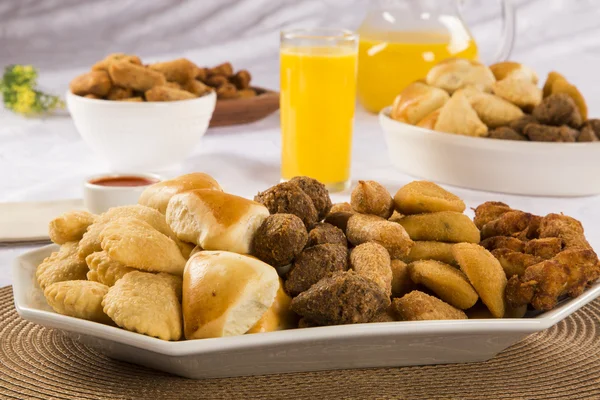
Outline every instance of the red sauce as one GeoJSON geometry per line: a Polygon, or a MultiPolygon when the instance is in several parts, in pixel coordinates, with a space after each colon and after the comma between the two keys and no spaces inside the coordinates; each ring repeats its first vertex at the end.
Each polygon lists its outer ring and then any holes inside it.
{"type": "Polygon", "coordinates": [[[151,185],[159,181],[156,179],[149,178],[137,176],[118,176],[114,177],[104,177],[89,181],[92,184],[103,186],[123,187],[146,186],[151,185]]]}

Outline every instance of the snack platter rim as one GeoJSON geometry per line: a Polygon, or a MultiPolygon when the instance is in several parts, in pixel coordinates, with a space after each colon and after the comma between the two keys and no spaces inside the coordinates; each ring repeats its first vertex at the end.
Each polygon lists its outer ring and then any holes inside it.
{"type": "Polygon", "coordinates": [[[145,101],[141,102],[121,101],[114,101],[102,99],[95,99],[77,95],[68,90],[67,89],[65,96],[68,102],[70,98],[72,98],[86,102],[105,105],[109,107],[117,107],[126,104],[126,107],[166,107],[173,106],[177,104],[188,104],[196,102],[206,102],[217,101],[216,96],[216,92],[212,90],[205,94],[197,98],[174,101],[145,101]]]}
{"type": "Polygon", "coordinates": [[[128,331],[120,328],[58,314],[28,305],[28,298],[35,293],[40,295],[41,291],[35,279],[35,267],[32,260],[40,260],[57,250],[59,246],[52,244],[22,254],[15,259],[12,266],[14,302],[18,314],[24,319],[41,325],[90,336],[169,356],[183,356],[216,353],[241,349],[320,342],[329,342],[360,337],[378,337],[422,335],[457,334],[516,333],[534,333],[549,328],[600,296],[600,280],[576,298],[565,300],[554,309],[531,318],[509,319],[486,319],[434,321],[388,322],[293,329],[273,332],[217,338],[171,342],[128,331]]]}

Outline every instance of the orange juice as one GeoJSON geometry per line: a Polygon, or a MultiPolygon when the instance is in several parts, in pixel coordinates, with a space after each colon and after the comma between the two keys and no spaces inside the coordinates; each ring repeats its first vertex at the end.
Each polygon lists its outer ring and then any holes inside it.
{"type": "Polygon", "coordinates": [[[326,185],[344,184],[349,178],[350,172],[351,145],[356,93],[357,52],[355,48],[341,47],[293,47],[280,49],[280,72],[281,76],[280,97],[282,141],[282,179],[289,179],[298,175],[306,175],[319,180],[326,185]]]}
{"type": "Polygon", "coordinates": [[[384,34],[375,35],[379,39],[374,39],[367,34],[360,37],[359,46],[358,95],[361,104],[368,110],[372,112],[378,112],[383,108],[391,104],[396,96],[409,84],[417,80],[425,78],[430,68],[442,60],[451,57],[458,57],[470,59],[476,59],[478,55],[477,47],[474,41],[470,36],[462,35],[454,35],[432,32],[388,32],[384,34]]]}

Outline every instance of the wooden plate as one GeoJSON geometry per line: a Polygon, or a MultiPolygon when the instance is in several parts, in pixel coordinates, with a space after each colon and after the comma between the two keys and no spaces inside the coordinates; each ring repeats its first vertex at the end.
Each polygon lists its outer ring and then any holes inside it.
{"type": "Polygon", "coordinates": [[[268,90],[263,88],[253,87],[257,94],[255,97],[227,100],[218,100],[211,120],[209,126],[213,127],[234,125],[250,123],[262,119],[278,110],[279,106],[279,93],[274,91],[268,90]]]}

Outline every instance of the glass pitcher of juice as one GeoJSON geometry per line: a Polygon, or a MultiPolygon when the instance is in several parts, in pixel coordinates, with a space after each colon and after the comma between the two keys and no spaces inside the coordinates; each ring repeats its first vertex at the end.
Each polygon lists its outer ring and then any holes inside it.
{"type": "MultiPolygon", "coordinates": [[[[409,84],[425,77],[430,68],[442,60],[451,57],[478,59],[477,45],[460,15],[461,0],[372,0],[368,13],[359,29],[359,62],[357,88],[359,101],[367,110],[375,113],[392,103],[395,97],[409,84]]],[[[504,21],[502,44],[495,58],[499,62],[507,59],[512,49],[515,25],[515,14],[510,0],[502,0],[502,8],[504,21]]]]}

